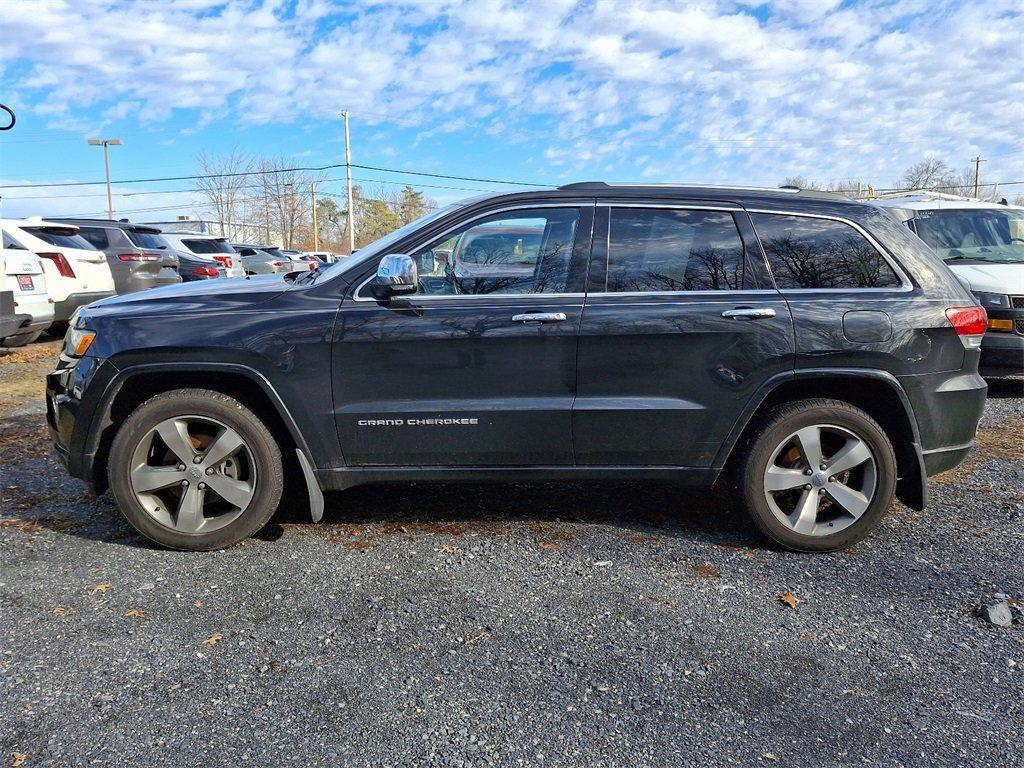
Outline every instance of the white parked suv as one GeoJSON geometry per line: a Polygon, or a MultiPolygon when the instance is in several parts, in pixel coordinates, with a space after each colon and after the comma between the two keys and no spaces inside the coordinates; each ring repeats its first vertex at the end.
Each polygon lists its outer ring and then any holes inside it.
{"type": "Polygon", "coordinates": [[[26,250],[39,257],[43,266],[47,290],[54,303],[53,321],[50,330],[56,333],[63,333],[72,314],[80,307],[115,294],[114,280],[103,251],[98,250],[78,234],[78,226],[45,221],[37,216],[25,219],[0,219],[0,226],[5,236],[16,244],[12,247],[26,250]]]}
{"type": "Polygon", "coordinates": [[[20,246],[4,232],[3,237],[3,248],[0,252],[0,290],[8,290],[12,292],[14,313],[28,316],[12,334],[0,339],[0,346],[7,347],[23,346],[37,339],[53,322],[54,304],[47,291],[41,260],[34,254],[20,246]]]}
{"type": "Polygon", "coordinates": [[[234,249],[224,237],[190,232],[178,232],[161,230],[161,236],[170,246],[175,251],[202,261],[208,261],[211,267],[224,269],[224,277],[245,277],[245,271],[234,249]]]}
{"type": "Polygon", "coordinates": [[[917,193],[871,201],[883,207],[903,222],[939,255],[962,283],[970,289],[988,314],[988,333],[984,335],[979,369],[984,376],[1000,376],[1024,373],[1024,207],[931,193],[917,193]]]}

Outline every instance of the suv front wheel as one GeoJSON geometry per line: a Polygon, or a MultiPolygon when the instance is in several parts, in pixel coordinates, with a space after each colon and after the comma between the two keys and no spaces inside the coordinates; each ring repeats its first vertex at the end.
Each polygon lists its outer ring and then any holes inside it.
{"type": "Polygon", "coordinates": [[[898,469],[892,445],[881,426],[866,413],[846,402],[829,399],[808,399],[781,405],[770,413],[749,440],[739,462],[735,478],[735,493],[759,529],[777,544],[798,551],[832,551],[848,547],[872,533],[893,500],[898,469]]]}
{"type": "Polygon", "coordinates": [[[124,422],[113,440],[108,465],[110,487],[121,511],[136,530],[160,545],[179,550],[210,550],[226,547],[252,535],[267,523],[279,504],[284,480],[281,452],[267,427],[255,414],[232,397],[212,390],[182,389],[162,393],[147,400],[124,422]]]}

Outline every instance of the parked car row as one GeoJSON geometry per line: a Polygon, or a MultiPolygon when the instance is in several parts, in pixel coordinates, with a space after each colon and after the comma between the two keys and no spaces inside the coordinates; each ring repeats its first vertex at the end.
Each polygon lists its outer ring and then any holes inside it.
{"type": "Polygon", "coordinates": [[[313,270],[327,261],[315,255],[268,245],[234,244],[223,237],[186,231],[168,231],[119,219],[57,218],[45,220],[37,217],[20,220],[0,219],[3,236],[0,282],[0,346],[14,347],[30,343],[47,331],[62,335],[77,308],[100,299],[183,282],[313,270]]]}

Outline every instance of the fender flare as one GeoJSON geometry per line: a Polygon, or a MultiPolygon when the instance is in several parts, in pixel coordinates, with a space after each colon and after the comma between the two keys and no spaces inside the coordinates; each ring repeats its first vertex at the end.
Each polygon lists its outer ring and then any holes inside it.
{"type": "Polygon", "coordinates": [[[322,518],[324,503],[322,491],[316,479],[316,465],[305,439],[286,405],[269,380],[255,368],[241,363],[221,362],[192,362],[162,361],[150,363],[140,363],[121,368],[111,377],[99,399],[86,432],[84,453],[88,458],[88,464],[91,469],[98,451],[102,433],[108,419],[112,403],[125,384],[137,376],[149,373],[183,371],[191,372],[202,371],[229,373],[241,375],[257,385],[267,397],[288,431],[295,445],[299,464],[308,492],[311,512],[315,522],[322,518]]]}
{"type": "Polygon", "coordinates": [[[908,396],[897,378],[887,371],[867,368],[803,368],[774,375],[767,380],[755,391],[738,417],[715,458],[713,466],[717,473],[724,469],[740,438],[769,395],[782,385],[793,381],[832,378],[852,378],[869,379],[885,383],[897,397],[910,426],[912,435],[912,447],[916,460],[904,464],[905,474],[897,482],[897,498],[912,509],[923,510],[928,501],[928,485],[918,423],[908,396]]]}

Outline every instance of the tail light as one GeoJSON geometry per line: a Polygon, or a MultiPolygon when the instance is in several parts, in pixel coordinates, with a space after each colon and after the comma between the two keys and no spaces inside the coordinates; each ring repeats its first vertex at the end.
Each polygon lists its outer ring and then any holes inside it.
{"type": "Polygon", "coordinates": [[[309,270],[312,271],[316,269],[316,263],[314,262],[310,262],[309,265],[309,270]]]}
{"type": "Polygon", "coordinates": [[[61,276],[69,278],[75,278],[76,276],[74,271],[70,264],[62,253],[55,252],[53,253],[37,253],[38,256],[52,261],[61,276]]]}
{"type": "Polygon", "coordinates": [[[278,268],[284,266],[283,262],[279,261],[272,261],[274,262],[270,262],[271,266],[278,268]]]}
{"type": "Polygon", "coordinates": [[[213,267],[204,267],[200,266],[192,269],[191,274],[196,276],[217,277],[219,272],[213,267]]]}
{"type": "Polygon", "coordinates": [[[979,348],[988,323],[987,312],[983,307],[977,306],[969,307],[955,307],[946,309],[945,314],[966,349],[979,348]]]}
{"type": "Polygon", "coordinates": [[[222,264],[226,269],[230,269],[233,265],[233,259],[229,256],[213,256],[214,260],[222,264]]]}
{"type": "Polygon", "coordinates": [[[122,253],[118,254],[117,258],[122,261],[130,262],[157,261],[160,257],[155,255],[138,252],[132,252],[128,253],[122,253]]]}

